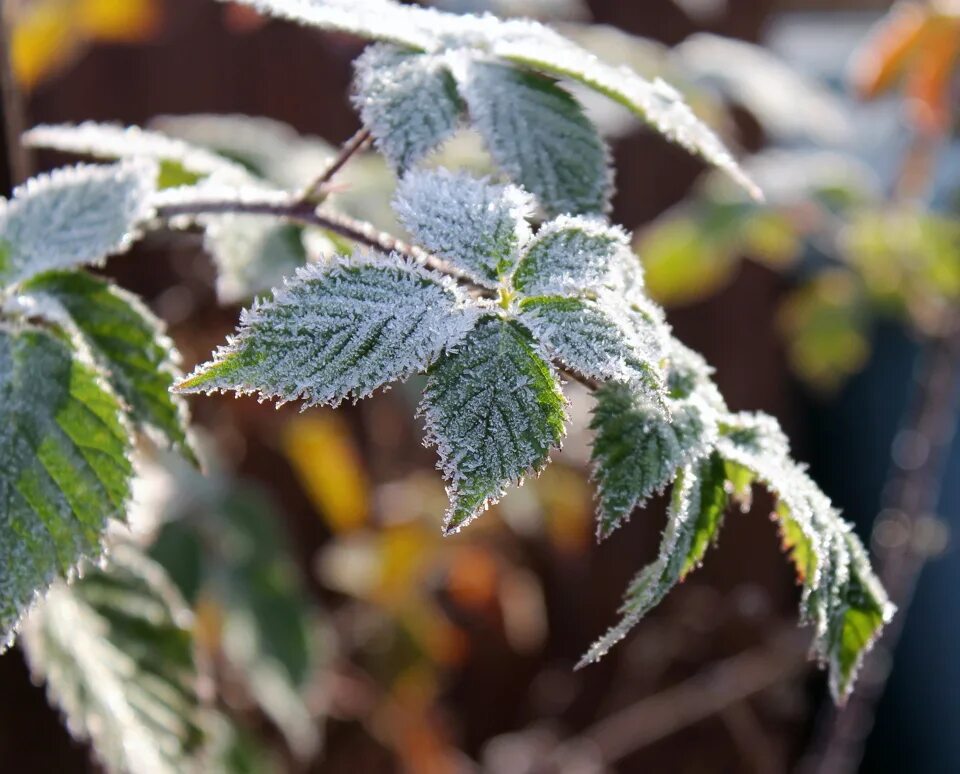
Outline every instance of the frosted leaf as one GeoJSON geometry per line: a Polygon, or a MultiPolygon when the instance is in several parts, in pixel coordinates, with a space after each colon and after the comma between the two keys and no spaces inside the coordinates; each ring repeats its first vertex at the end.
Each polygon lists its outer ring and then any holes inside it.
{"type": "Polygon", "coordinates": [[[598,300],[557,296],[540,296],[521,300],[518,320],[529,328],[551,356],[555,357],[572,370],[586,377],[602,380],[612,379],[630,383],[654,402],[662,401],[663,384],[660,365],[662,357],[661,338],[657,329],[643,330],[624,312],[618,298],[603,293],[598,300]]]}
{"type": "Polygon", "coordinates": [[[306,407],[321,404],[337,405],[347,397],[364,398],[379,388],[424,369],[447,349],[458,344],[475,323],[477,311],[467,305],[452,282],[393,256],[357,255],[348,262],[307,266],[275,294],[275,298],[243,312],[237,336],[215,353],[214,360],[201,366],[177,386],[181,392],[207,392],[233,390],[241,394],[259,393],[262,399],[275,398],[281,402],[303,399],[306,407]]]}
{"type": "Polygon", "coordinates": [[[399,173],[415,164],[455,132],[463,110],[454,79],[441,57],[407,51],[385,44],[370,46],[355,63],[355,73],[353,101],[365,125],[373,135],[377,147],[399,173]]]}
{"type": "Polygon", "coordinates": [[[66,342],[51,334],[29,326],[0,326],[0,504],[0,647],[9,645],[18,622],[38,593],[44,593],[56,578],[71,576],[82,557],[98,558],[108,519],[123,519],[131,474],[129,433],[122,420],[121,404],[90,366],[76,358],[66,342]]]}
{"type": "Polygon", "coordinates": [[[717,436],[717,423],[723,400],[700,366],[698,356],[674,343],[668,375],[668,397],[663,406],[627,383],[608,383],[596,392],[596,402],[591,427],[596,432],[592,457],[599,498],[597,535],[604,539],[626,520],[634,509],[671,483],[681,469],[708,455],[717,436]]]}
{"type": "Polygon", "coordinates": [[[286,190],[299,190],[314,180],[336,154],[335,149],[319,137],[302,135],[289,125],[272,119],[235,114],[161,115],[151,120],[150,125],[164,134],[178,138],[193,146],[208,149],[218,155],[238,162],[258,176],[286,190]]]}
{"type": "Polygon", "coordinates": [[[35,278],[21,287],[20,304],[36,302],[42,316],[57,324],[62,324],[95,361],[115,392],[127,405],[134,426],[154,428],[189,457],[193,456],[187,438],[188,415],[184,401],[169,390],[178,375],[179,355],[163,332],[163,325],[136,296],[102,279],[84,272],[50,272],[35,278]],[[52,302],[59,311],[51,317],[46,310],[52,302]]]}
{"type": "Polygon", "coordinates": [[[801,608],[804,620],[815,626],[814,652],[830,666],[831,691],[837,701],[843,701],[850,689],[863,658],[895,610],[870,568],[864,549],[850,527],[806,473],[804,468],[790,458],[788,442],[774,419],[763,415],[738,414],[724,417],[717,449],[744,487],[754,477],[774,494],[778,501],[775,513],[780,523],[784,545],[789,551],[804,586],[801,608]]]}
{"type": "Polygon", "coordinates": [[[217,270],[216,289],[218,301],[226,305],[245,301],[280,285],[285,277],[293,275],[306,261],[306,254],[302,239],[302,228],[291,224],[279,223],[272,219],[253,215],[227,215],[207,219],[204,237],[204,247],[213,259],[217,270]]]}
{"type": "Polygon", "coordinates": [[[452,173],[442,169],[437,171],[412,170],[399,184],[395,199],[395,211],[401,222],[424,248],[449,261],[475,281],[488,287],[496,287],[500,279],[511,272],[518,259],[520,250],[530,237],[531,231],[525,218],[533,212],[533,199],[522,190],[513,186],[493,185],[465,174],[452,173]]]}
{"type": "MultiPolygon", "coordinates": [[[[147,158],[159,162],[158,186],[165,192],[154,201],[158,204],[174,203],[185,189],[187,195],[208,198],[221,190],[236,199],[236,186],[253,191],[258,199],[266,195],[268,187],[241,165],[193,144],[158,133],[108,124],[85,123],[80,125],[39,126],[24,136],[32,145],[105,158],[147,158]]],[[[191,222],[205,228],[205,247],[212,256],[217,268],[217,293],[219,301],[226,304],[247,300],[258,293],[267,291],[304,263],[305,254],[299,239],[300,229],[267,218],[227,215],[195,217],[191,222]]],[[[280,178],[279,183],[293,183],[294,176],[278,157],[291,164],[307,160],[293,157],[293,149],[265,143],[268,127],[258,125],[254,139],[261,141],[259,160],[267,158],[269,148],[274,154],[270,171],[280,178]]],[[[233,143],[223,150],[232,152],[245,140],[235,125],[241,122],[235,117],[229,125],[234,127],[233,143]]],[[[214,116],[193,132],[206,140],[214,116]]],[[[171,127],[189,130],[193,127],[183,119],[169,119],[171,127]]],[[[318,171],[323,162],[314,154],[310,159],[318,171]]],[[[300,139],[289,129],[291,136],[286,140],[300,139]]],[[[298,148],[307,145],[306,141],[299,141],[298,148]]]]}
{"type": "Polygon", "coordinates": [[[34,677],[45,680],[50,701],[65,714],[70,732],[77,738],[92,740],[95,752],[108,772],[148,772],[152,774],[175,774],[193,770],[203,741],[200,704],[188,613],[160,567],[127,544],[115,546],[107,569],[87,568],[83,578],[70,587],[60,583],[51,590],[46,600],[25,620],[21,642],[34,677]]]}
{"type": "Polygon", "coordinates": [[[139,236],[138,226],[152,214],[150,198],[156,173],[155,165],[145,162],[122,162],[118,164],[101,166],[81,165],[61,169],[31,179],[14,190],[12,199],[0,201],[0,285],[14,284],[51,269],[72,267],[87,264],[101,265],[108,255],[126,251],[139,236]]]}
{"type": "Polygon", "coordinates": [[[430,31],[435,17],[442,15],[427,9],[412,9],[387,0],[221,0],[221,2],[236,2],[253,8],[261,13],[328,30],[346,33],[369,39],[382,40],[415,49],[430,49],[437,44],[436,34],[430,31]]]}
{"type": "Polygon", "coordinates": [[[622,619],[596,642],[584,656],[578,666],[582,667],[601,658],[619,641],[691,571],[698,566],[707,548],[716,538],[728,500],[724,462],[718,455],[713,454],[680,469],[674,484],[667,516],[667,525],[662,536],[657,558],[638,573],[629,585],[621,609],[622,619]]]}
{"type": "Polygon", "coordinates": [[[565,403],[556,374],[527,333],[512,322],[492,317],[479,323],[456,352],[449,353],[431,369],[420,410],[424,417],[427,431],[426,442],[437,448],[451,503],[443,522],[446,535],[458,531],[501,498],[510,482],[520,482],[529,472],[538,472],[546,465],[551,449],[558,446],[565,432],[565,403]]]}
{"type": "Polygon", "coordinates": [[[472,56],[458,56],[453,59],[453,70],[460,92],[467,104],[472,123],[481,134],[492,156],[509,177],[535,195],[546,211],[553,215],[562,214],[604,213],[609,210],[612,191],[612,171],[609,164],[609,153],[602,139],[575,99],[549,78],[504,64],[480,60],[472,56]]]}
{"type": "Polygon", "coordinates": [[[577,293],[587,289],[610,284],[620,285],[620,263],[626,261],[634,263],[642,284],[642,273],[639,262],[632,253],[628,235],[619,228],[610,226],[595,218],[560,216],[542,226],[527,246],[513,277],[513,286],[529,295],[577,293]]]}
{"type": "Polygon", "coordinates": [[[160,133],[108,123],[85,122],[80,124],[40,125],[26,132],[23,137],[25,144],[32,147],[43,148],[108,160],[141,158],[155,160],[159,165],[157,187],[163,188],[194,184],[203,177],[215,176],[225,181],[242,182],[250,177],[242,167],[223,157],[160,133]]]}
{"type": "Polygon", "coordinates": [[[525,35],[507,36],[492,40],[490,50],[495,55],[552,76],[572,79],[618,102],[655,128],[666,137],[725,171],[756,198],[763,196],[758,188],[745,174],[717,135],[698,119],[679,93],[660,79],[649,81],[626,67],[617,67],[603,62],[588,51],[545,28],[539,27],[525,35]]]}

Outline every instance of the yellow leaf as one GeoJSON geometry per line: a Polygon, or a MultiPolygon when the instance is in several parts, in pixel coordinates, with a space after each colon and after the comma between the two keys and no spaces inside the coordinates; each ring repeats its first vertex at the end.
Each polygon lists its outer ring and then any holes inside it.
{"type": "Polygon", "coordinates": [[[89,37],[98,40],[121,42],[137,42],[151,35],[157,30],[160,20],[160,9],[154,0],[77,0],[77,23],[82,32],[89,37]]]}
{"type": "Polygon", "coordinates": [[[75,34],[71,3],[60,0],[45,0],[25,6],[14,17],[11,45],[11,59],[15,77],[22,88],[28,91],[70,62],[77,53],[81,41],[75,34]]]}
{"type": "Polygon", "coordinates": [[[341,532],[353,530],[366,523],[369,511],[368,484],[363,469],[360,455],[341,416],[331,411],[318,410],[298,417],[287,424],[282,435],[282,444],[284,453],[294,468],[309,497],[332,531],[341,532]]]}

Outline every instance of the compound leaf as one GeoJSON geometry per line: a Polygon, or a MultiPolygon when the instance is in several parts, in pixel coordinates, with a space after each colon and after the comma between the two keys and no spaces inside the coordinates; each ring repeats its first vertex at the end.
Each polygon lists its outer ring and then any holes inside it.
{"type": "Polygon", "coordinates": [[[556,374],[528,334],[514,323],[491,317],[479,323],[456,352],[447,354],[431,370],[421,406],[427,429],[427,442],[437,448],[451,501],[444,523],[445,533],[455,533],[503,496],[508,484],[545,467],[551,449],[558,446],[565,432],[565,403],[556,374]]]}
{"type": "Polygon", "coordinates": [[[360,398],[389,383],[427,368],[443,351],[459,343],[476,322],[476,312],[466,304],[450,281],[396,257],[357,256],[347,262],[304,267],[273,299],[243,312],[238,336],[216,352],[213,361],[201,366],[177,386],[181,392],[204,392],[234,390],[241,394],[258,393],[264,398],[276,398],[284,402],[303,398],[307,405],[336,404],[349,397],[360,398]]]}
{"type": "Polygon", "coordinates": [[[424,248],[447,260],[478,283],[490,287],[496,287],[500,279],[512,272],[522,247],[530,238],[531,230],[525,218],[533,211],[533,200],[524,191],[513,186],[493,185],[463,173],[457,174],[444,170],[432,171],[415,170],[407,174],[399,185],[394,204],[398,218],[424,248]]]}
{"type": "Polygon", "coordinates": [[[0,503],[4,503],[0,516],[0,646],[9,645],[19,620],[37,594],[45,592],[57,576],[71,576],[82,558],[100,556],[102,535],[110,518],[123,519],[132,470],[129,458],[130,447],[121,404],[90,365],[78,358],[64,339],[30,326],[9,327],[0,325],[0,503]]]}
{"type": "Polygon", "coordinates": [[[197,691],[198,674],[194,659],[188,613],[160,567],[129,545],[114,546],[107,569],[90,568],[71,588],[61,583],[51,589],[46,601],[25,620],[22,641],[33,674],[45,680],[50,698],[65,714],[70,728],[77,737],[90,739],[108,772],[150,772],[174,774],[188,770],[203,741],[201,709],[197,691]]]}
{"type": "Polygon", "coordinates": [[[483,137],[492,156],[509,177],[535,195],[549,215],[603,213],[610,207],[612,173],[605,144],[577,101],[550,78],[505,64],[465,57],[454,60],[453,71],[457,79],[460,92],[467,104],[472,123],[483,137]]]}
{"type": "Polygon", "coordinates": [[[12,199],[0,202],[0,285],[17,283],[48,270],[90,264],[101,264],[107,256],[127,250],[139,235],[138,226],[153,213],[150,201],[156,175],[155,165],[145,162],[123,162],[113,165],[76,165],[33,178],[15,190],[12,199]]]}
{"type": "Polygon", "coordinates": [[[21,287],[24,297],[35,300],[42,311],[47,304],[55,304],[51,322],[62,322],[90,353],[113,389],[127,404],[133,425],[157,429],[172,444],[191,457],[187,433],[187,415],[185,403],[169,391],[179,373],[177,366],[179,359],[171,341],[163,334],[163,325],[136,296],[102,279],[87,273],[58,271],[42,274],[21,287]]]}
{"type": "Polygon", "coordinates": [[[354,104],[359,111],[364,124],[374,137],[377,147],[399,173],[415,164],[455,132],[463,110],[454,79],[441,57],[407,51],[385,44],[370,46],[355,63],[354,104]]]}

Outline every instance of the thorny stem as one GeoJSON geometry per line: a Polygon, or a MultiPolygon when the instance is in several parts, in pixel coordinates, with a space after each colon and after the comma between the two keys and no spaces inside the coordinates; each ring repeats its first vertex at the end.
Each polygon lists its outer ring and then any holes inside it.
{"type": "Polygon", "coordinates": [[[339,153],[313,183],[306,188],[302,196],[303,201],[321,203],[327,194],[328,185],[333,178],[346,164],[350,159],[367,148],[372,143],[372,134],[365,128],[361,128],[343,144],[339,153]]]}
{"type": "Polygon", "coordinates": [[[848,774],[858,768],[867,738],[873,726],[876,708],[887,682],[890,658],[899,638],[920,573],[930,556],[938,550],[936,513],[949,452],[957,427],[960,409],[960,320],[954,319],[947,332],[929,342],[921,354],[914,380],[913,394],[900,430],[894,441],[884,506],[874,529],[878,576],[898,610],[874,652],[867,657],[858,686],[843,711],[828,710],[812,754],[803,770],[820,774],[848,774]]]}

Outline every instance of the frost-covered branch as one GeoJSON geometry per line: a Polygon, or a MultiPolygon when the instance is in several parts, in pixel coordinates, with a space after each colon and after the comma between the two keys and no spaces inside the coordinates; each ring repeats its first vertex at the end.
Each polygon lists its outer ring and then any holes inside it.
{"type": "Polygon", "coordinates": [[[447,275],[453,276],[469,285],[475,284],[464,277],[464,273],[454,268],[446,261],[375,227],[371,224],[340,213],[320,208],[314,203],[300,199],[281,200],[266,196],[262,199],[217,197],[208,199],[199,198],[161,204],[156,209],[157,217],[168,220],[182,217],[195,218],[211,215],[235,214],[268,216],[308,226],[314,226],[336,234],[364,246],[386,253],[398,253],[416,262],[447,275]]]}

